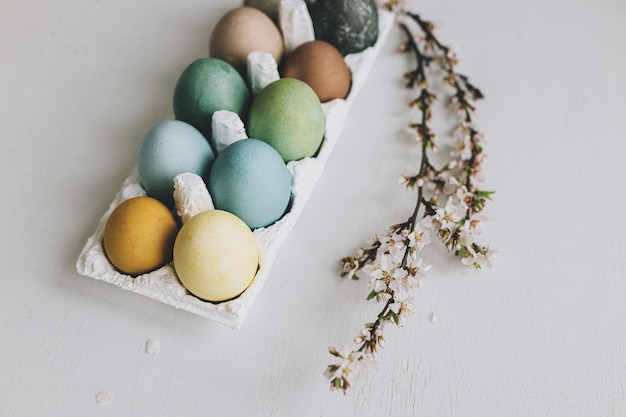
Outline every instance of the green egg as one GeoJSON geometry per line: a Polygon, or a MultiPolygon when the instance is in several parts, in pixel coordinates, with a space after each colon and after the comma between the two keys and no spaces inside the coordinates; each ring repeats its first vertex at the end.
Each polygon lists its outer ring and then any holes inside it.
{"type": "Polygon", "coordinates": [[[246,83],[236,69],[224,61],[214,58],[201,58],[191,63],[183,72],[179,78],[174,92],[173,109],[176,118],[197,128],[210,142],[211,138],[211,127],[213,113],[220,110],[227,110],[237,113],[243,120],[247,115],[251,99],[250,92],[246,83]]]}
{"type": "Polygon", "coordinates": [[[324,135],[325,121],[321,105],[316,93],[305,83],[299,80],[290,78],[282,78],[266,86],[256,97],[251,107],[248,123],[248,136],[264,141],[276,149],[285,162],[297,160],[315,155],[321,144],[324,135]]]}

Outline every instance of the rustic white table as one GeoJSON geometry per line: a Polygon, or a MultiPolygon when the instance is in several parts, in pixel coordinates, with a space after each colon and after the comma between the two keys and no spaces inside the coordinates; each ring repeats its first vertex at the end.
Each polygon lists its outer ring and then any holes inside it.
{"type": "Polygon", "coordinates": [[[378,312],[374,303],[365,303],[366,282],[340,280],[337,260],[357,249],[367,237],[408,216],[414,198],[395,183],[398,175],[412,172],[418,155],[401,133],[413,117],[403,109],[411,95],[402,87],[401,75],[411,62],[395,52],[403,34],[395,28],[385,45],[302,216],[281,249],[268,280],[241,328],[236,330],[76,273],[75,262],[83,245],[133,165],[140,140],[150,126],[171,114],[171,93],[179,73],[192,60],[205,54],[213,24],[237,1],[32,1],[4,0],[0,6],[0,156],[2,234],[0,242],[0,416],[417,416],[626,416],[626,233],[624,181],[626,69],[626,3],[618,0],[533,1],[411,1],[412,8],[437,24],[439,37],[459,51],[460,67],[485,93],[477,121],[488,137],[485,186],[497,192],[485,211],[484,242],[503,250],[494,269],[465,269],[435,246],[427,259],[432,267],[415,296],[415,311],[402,329],[389,328],[377,365],[357,382],[347,396],[331,391],[322,373],[331,359],[326,347],[346,343],[378,312]]]}

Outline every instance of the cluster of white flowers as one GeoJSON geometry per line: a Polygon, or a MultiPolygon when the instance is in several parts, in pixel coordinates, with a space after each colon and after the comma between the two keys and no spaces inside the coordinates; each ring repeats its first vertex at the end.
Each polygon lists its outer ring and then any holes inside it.
{"type": "Polygon", "coordinates": [[[492,266],[495,251],[476,242],[476,237],[481,234],[480,222],[486,218],[479,211],[474,213],[472,205],[476,200],[474,195],[468,191],[465,185],[461,185],[451,177],[443,190],[452,191],[448,195],[445,207],[437,207],[431,203],[430,214],[423,217],[420,223],[425,230],[429,230],[431,234],[440,238],[447,250],[459,257],[464,265],[480,268],[482,266],[492,266]],[[455,187],[451,189],[447,187],[455,187]]]}
{"type": "Polygon", "coordinates": [[[470,130],[467,124],[463,123],[457,128],[455,132],[456,142],[454,149],[449,154],[454,158],[453,162],[457,162],[456,160],[464,161],[468,161],[471,159],[473,151],[473,145],[472,138],[470,134],[470,130]]]}
{"type": "Polygon", "coordinates": [[[386,302],[392,297],[397,301],[406,299],[413,289],[419,287],[421,275],[429,268],[421,268],[422,259],[418,256],[424,246],[431,242],[430,231],[424,229],[419,223],[411,232],[408,228],[402,228],[385,235],[376,235],[375,242],[377,249],[377,257],[374,261],[362,267],[361,272],[370,278],[368,286],[370,293],[368,299],[376,298],[378,302],[386,302]]]}
{"type": "Polygon", "coordinates": [[[351,381],[366,371],[369,366],[373,361],[372,355],[359,351],[353,351],[349,346],[345,346],[340,349],[330,348],[329,351],[333,356],[337,358],[337,362],[330,365],[326,368],[324,374],[331,383],[331,390],[341,390],[345,393],[351,386],[351,381]]]}

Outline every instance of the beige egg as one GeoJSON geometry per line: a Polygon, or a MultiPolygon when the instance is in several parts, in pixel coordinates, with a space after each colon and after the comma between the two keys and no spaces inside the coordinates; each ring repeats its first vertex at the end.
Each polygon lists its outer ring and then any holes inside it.
{"type": "Polygon", "coordinates": [[[214,28],[210,39],[209,56],[223,60],[234,66],[242,75],[246,76],[247,58],[252,51],[258,51],[270,53],[278,63],[283,55],[283,39],[277,26],[265,13],[255,8],[244,6],[233,9],[221,18],[214,28]]]}

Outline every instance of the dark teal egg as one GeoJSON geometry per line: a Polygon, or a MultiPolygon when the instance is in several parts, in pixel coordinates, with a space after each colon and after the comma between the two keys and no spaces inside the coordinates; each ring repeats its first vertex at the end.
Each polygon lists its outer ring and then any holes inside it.
{"type": "Polygon", "coordinates": [[[189,124],[176,120],[167,120],[159,123],[149,130],[142,142],[139,149],[137,165],[140,182],[148,194],[169,206],[173,208],[174,177],[181,173],[190,172],[203,177],[207,176],[215,157],[211,147],[202,134],[189,124]]]}
{"type": "Polygon", "coordinates": [[[216,58],[201,58],[190,64],[182,73],[175,87],[173,103],[174,114],[177,119],[190,124],[198,129],[207,139],[211,141],[211,127],[213,113],[220,110],[227,110],[237,113],[243,120],[246,116],[251,100],[250,92],[245,81],[235,68],[226,62],[216,58]]]}
{"type": "Polygon", "coordinates": [[[369,47],[374,45],[378,37],[378,11],[375,0],[317,0],[308,5],[314,27],[316,39],[325,41],[335,46],[343,55],[360,52],[369,47]]]}
{"type": "Polygon", "coordinates": [[[288,206],[291,194],[291,177],[281,156],[269,145],[259,140],[253,139],[243,139],[228,146],[217,157],[211,169],[208,181],[208,187],[215,206],[218,209],[230,212],[240,218],[252,229],[269,226],[281,218],[284,214],[288,206]]]}

